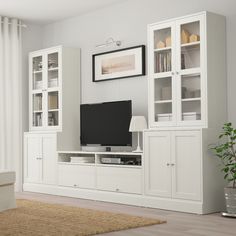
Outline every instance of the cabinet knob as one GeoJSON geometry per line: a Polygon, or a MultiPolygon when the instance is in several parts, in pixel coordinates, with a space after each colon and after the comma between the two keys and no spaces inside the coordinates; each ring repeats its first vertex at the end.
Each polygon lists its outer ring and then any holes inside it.
{"type": "Polygon", "coordinates": [[[174,72],[170,73],[173,75],[174,75],[174,72]]]}
{"type": "Polygon", "coordinates": [[[172,163],[171,162],[171,166],[174,166],[176,164],[172,163]]]}
{"type": "Polygon", "coordinates": [[[76,187],[78,185],[75,184],[72,186],[76,187]]]}
{"type": "Polygon", "coordinates": [[[170,163],[167,163],[167,166],[170,166],[170,163]]]}
{"type": "Polygon", "coordinates": [[[177,70],[176,74],[179,75],[179,72],[177,70]]]}
{"type": "Polygon", "coordinates": [[[119,192],[119,189],[117,187],[116,191],[119,192]]]}

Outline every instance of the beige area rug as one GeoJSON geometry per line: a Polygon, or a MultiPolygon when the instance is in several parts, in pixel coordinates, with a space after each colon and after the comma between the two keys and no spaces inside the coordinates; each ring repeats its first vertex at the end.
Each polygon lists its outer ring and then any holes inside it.
{"type": "Polygon", "coordinates": [[[10,210],[0,213],[0,235],[3,236],[73,236],[83,236],[92,235],[109,232],[122,230],[139,227],[157,224],[165,223],[165,221],[123,214],[119,214],[100,211],[89,209],[73,207],[56,204],[48,204],[36,201],[22,200],[17,200],[17,204],[18,208],[10,210]]]}

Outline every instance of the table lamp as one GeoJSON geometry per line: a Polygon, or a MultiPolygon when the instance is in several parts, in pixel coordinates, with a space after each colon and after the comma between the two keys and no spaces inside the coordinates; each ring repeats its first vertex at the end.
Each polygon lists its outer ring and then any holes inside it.
{"type": "Polygon", "coordinates": [[[147,128],[147,124],[146,120],[144,116],[132,116],[132,118],[130,124],[129,131],[132,132],[138,132],[138,142],[137,149],[132,152],[142,152],[142,150],[140,146],[140,135],[143,130],[147,128]]]}

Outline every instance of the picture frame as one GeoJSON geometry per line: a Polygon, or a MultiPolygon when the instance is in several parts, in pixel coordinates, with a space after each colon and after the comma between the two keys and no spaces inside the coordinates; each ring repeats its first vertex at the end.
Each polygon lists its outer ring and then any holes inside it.
{"type": "Polygon", "coordinates": [[[92,78],[93,82],[98,82],[125,78],[136,77],[145,75],[145,44],[137,46],[110,51],[92,55],[92,78]]]}

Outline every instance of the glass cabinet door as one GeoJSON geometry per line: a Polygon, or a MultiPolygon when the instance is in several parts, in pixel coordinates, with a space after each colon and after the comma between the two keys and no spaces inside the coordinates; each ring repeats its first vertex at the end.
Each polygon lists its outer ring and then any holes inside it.
{"type": "Polygon", "coordinates": [[[54,50],[52,51],[46,51],[31,57],[31,85],[31,99],[31,107],[32,111],[31,118],[31,127],[35,129],[39,129],[58,128],[60,124],[60,91],[60,85],[59,78],[60,74],[59,63],[59,50],[54,50]]]}
{"type": "Polygon", "coordinates": [[[59,78],[58,69],[58,52],[56,52],[48,54],[47,59],[48,75],[48,79],[47,84],[48,82],[48,88],[53,88],[58,87],[58,81],[59,83],[58,76],[59,78]]]}
{"type": "Polygon", "coordinates": [[[47,54],[47,122],[46,120],[47,126],[51,127],[60,125],[59,124],[59,95],[60,97],[59,90],[59,53],[57,52],[52,52],[47,54]]]}
{"type": "Polygon", "coordinates": [[[33,65],[32,74],[32,90],[42,90],[43,86],[43,57],[41,56],[37,56],[32,58],[32,67],[33,65]]]}
{"type": "Polygon", "coordinates": [[[202,45],[201,39],[204,37],[201,34],[201,19],[197,17],[197,18],[186,19],[177,21],[177,31],[179,42],[177,48],[178,61],[177,72],[179,92],[178,100],[182,101],[177,105],[179,106],[178,119],[181,122],[189,123],[199,121],[201,121],[202,117],[202,78],[201,73],[202,69],[201,52],[202,45]]]}
{"type": "Polygon", "coordinates": [[[169,24],[167,25],[162,25],[158,28],[153,31],[153,47],[152,49],[154,54],[153,79],[153,89],[154,97],[153,95],[154,103],[154,122],[168,124],[166,123],[170,123],[174,120],[173,113],[173,88],[174,84],[172,71],[174,67],[172,63],[173,61],[174,41],[173,24],[169,24]]]}

